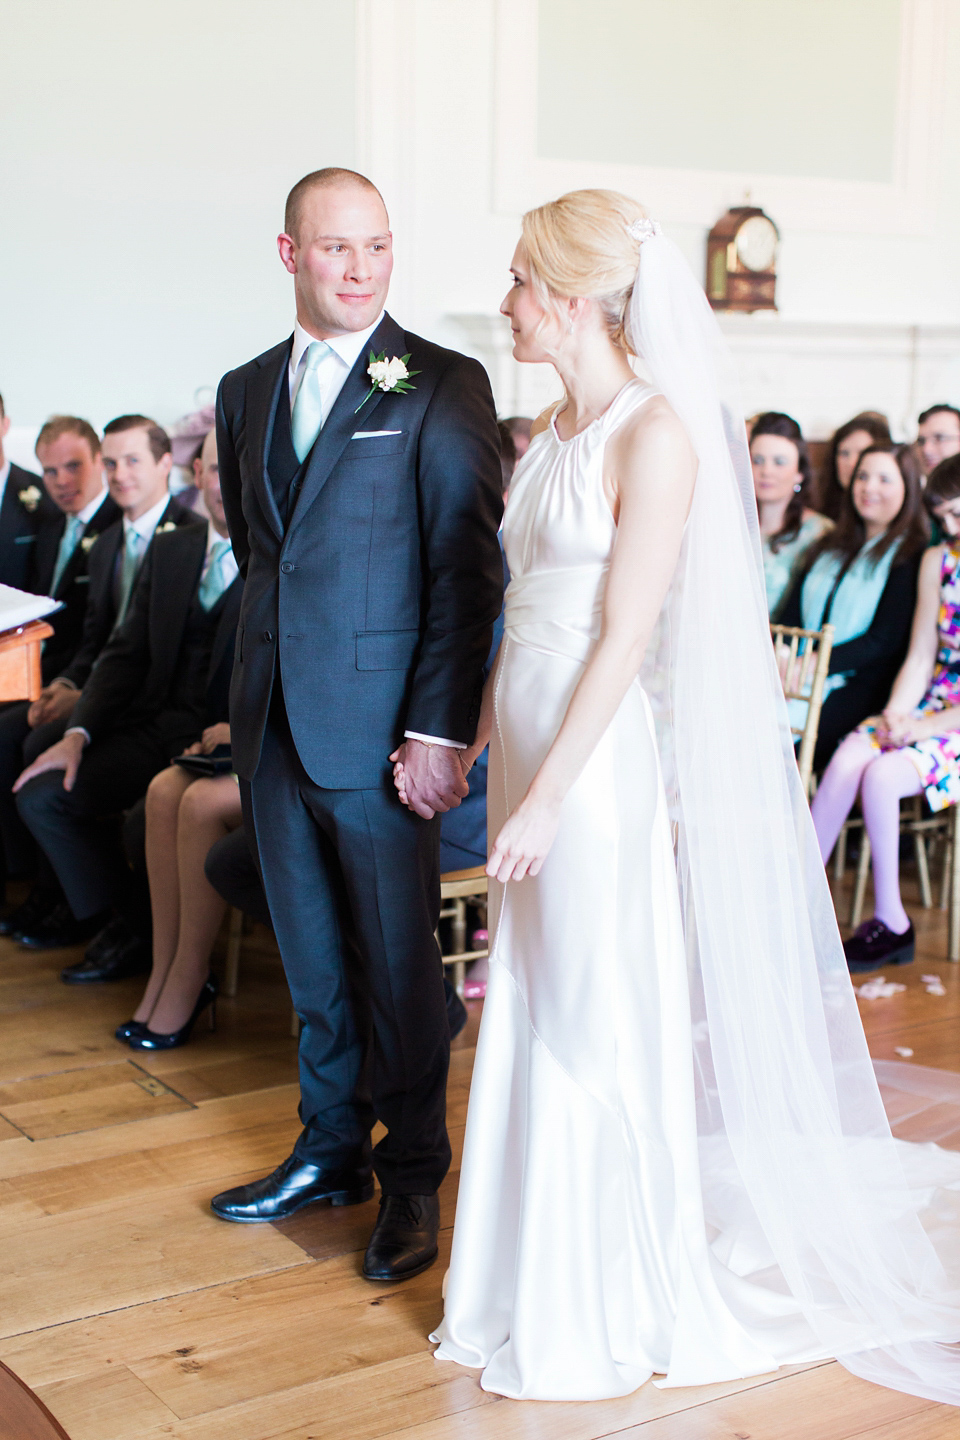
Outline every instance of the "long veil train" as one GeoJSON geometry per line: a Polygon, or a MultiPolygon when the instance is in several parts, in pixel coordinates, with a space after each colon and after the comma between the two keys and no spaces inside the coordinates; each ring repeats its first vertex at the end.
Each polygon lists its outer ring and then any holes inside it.
{"type": "Polygon", "coordinates": [[[678,568],[642,678],[656,713],[665,783],[677,837],[677,852],[693,1006],[698,1115],[706,1219],[735,1203],[769,1253],[769,1270],[799,1303],[825,1351],[864,1378],[939,1401],[960,1404],[960,1234],[938,1183],[960,1183],[960,1156],[893,1140],[866,1044],[805,797],[800,786],[785,707],[769,640],[752,478],[732,359],[707,300],[678,249],[652,225],[642,250],[629,316],[630,345],[681,419],[699,456],[698,482],[678,568]]]}

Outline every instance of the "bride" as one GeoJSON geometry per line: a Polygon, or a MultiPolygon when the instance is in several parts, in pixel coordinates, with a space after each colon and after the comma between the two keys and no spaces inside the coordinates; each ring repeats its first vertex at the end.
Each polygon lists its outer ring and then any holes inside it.
{"type": "Polygon", "coordinates": [[[634,201],[608,190],[576,191],[525,215],[506,302],[517,360],[555,364],[565,399],[541,418],[512,484],[503,537],[510,573],[503,642],[468,762],[490,741],[488,788],[494,945],[469,1107],[456,1224],[437,1356],[482,1369],[483,1388],[514,1398],[591,1399],[630,1393],[655,1373],[666,1386],[703,1385],[833,1355],[859,1375],[932,1398],[960,1404],[960,1156],[892,1140],[871,1065],[794,756],[769,639],[749,457],[728,357],[717,325],[682,256],[634,201]]]}

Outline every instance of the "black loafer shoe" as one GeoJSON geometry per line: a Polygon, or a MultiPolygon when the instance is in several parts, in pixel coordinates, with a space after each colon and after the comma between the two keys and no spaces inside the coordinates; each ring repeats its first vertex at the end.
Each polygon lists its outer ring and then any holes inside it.
{"type": "Polygon", "coordinates": [[[61,901],[45,919],[34,927],[21,929],[15,932],[13,938],[24,947],[35,950],[69,948],[86,942],[103,927],[105,918],[102,913],[82,920],[76,920],[67,902],[61,901]]]}
{"type": "Polygon", "coordinates": [[[401,1281],[420,1274],[434,1262],[438,1253],[439,1203],[437,1194],[427,1195],[386,1195],[381,1197],[379,1216],[365,1254],[362,1272],[365,1278],[378,1281],[401,1281]]]}
{"type": "Polygon", "coordinates": [[[23,902],[0,920],[0,935],[12,936],[21,931],[28,932],[47,920],[51,913],[63,899],[62,892],[35,885],[23,902]]]}
{"type": "Polygon", "coordinates": [[[113,951],[138,938],[131,929],[125,918],[118,916],[109,921],[92,939],[86,949],[84,959],[92,961],[103,960],[113,951]]]}
{"type": "Polygon", "coordinates": [[[861,973],[879,969],[885,966],[909,964],[914,960],[915,946],[915,934],[912,922],[907,931],[900,934],[893,932],[880,920],[875,917],[862,924],[843,945],[850,973],[861,973]]]}
{"type": "Polygon", "coordinates": [[[151,948],[139,937],[132,935],[130,939],[99,958],[91,959],[87,956],[81,961],[67,967],[61,973],[61,980],[68,984],[91,984],[112,982],[147,973],[151,968],[151,948]]]}
{"type": "Polygon", "coordinates": [[[327,1171],[291,1156],[270,1175],[264,1179],[220,1193],[211,1200],[211,1209],[219,1218],[239,1223],[262,1223],[283,1219],[310,1204],[328,1203],[336,1207],[362,1203],[373,1198],[374,1188],[371,1167],[349,1170],[327,1171]]]}

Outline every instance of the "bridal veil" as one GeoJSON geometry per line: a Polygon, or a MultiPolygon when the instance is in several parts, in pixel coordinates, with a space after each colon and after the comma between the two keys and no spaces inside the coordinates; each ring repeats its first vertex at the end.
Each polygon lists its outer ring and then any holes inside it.
{"type": "Polygon", "coordinates": [[[706,1215],[729,1208],[731,1193],[768,1249],[768,1269],[799,1303],[825,1351],[865,1379],[940,1401],[960,1403],[960,1237],[949,1254],[951,1227],[934,1186],[918,1190],[911,1159],[922,1150],[892,1138],[865,1040],[805,796],[802,791],[769,635],[750,462],[732,359],[708,302],[678,248],[651,222],[636,224],[641,257],[627,320],[630,346],[683,423],[699,458],[698,478],[679,563],[642,676],[656,716],[665,783],[674,827],[693,1009],[698,1116],[706,1215]]]}

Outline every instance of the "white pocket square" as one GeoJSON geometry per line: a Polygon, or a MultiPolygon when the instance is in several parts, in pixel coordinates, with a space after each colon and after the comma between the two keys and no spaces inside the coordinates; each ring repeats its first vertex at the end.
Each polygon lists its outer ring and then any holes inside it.
{"type": "Polygon", "coordinates": [[[361,431],[355,432],[351,438],[355,440],[358,439],[375,438],[400,435],[404,432],[398,430],[379,430],[375,431],[361,431]]]}

